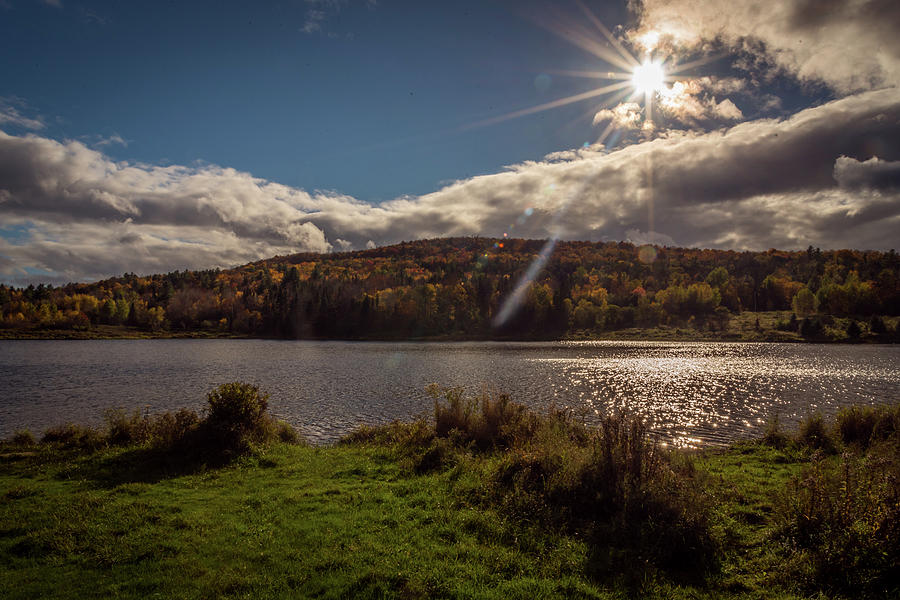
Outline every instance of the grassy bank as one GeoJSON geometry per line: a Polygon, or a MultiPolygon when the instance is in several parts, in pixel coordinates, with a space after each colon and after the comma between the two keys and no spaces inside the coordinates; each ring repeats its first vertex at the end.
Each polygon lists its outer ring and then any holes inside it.
{"type": "Polygon", "coordinates": [[[895,597],[898,588],[898,434],[900,409],[861,409],[845,412],[832,425],[813,418],[790,437],[773,428],[762,441],[690,455],[663,451],[649,442],[641,423],[610,417],[596,430],[587,430],[562,412],[536,417],[500,394],[468,399],[455,390],[434,390],[438,400],[433,420],[360,430],[334,447],[316,448],[297,443],[264,418],[264,408],[248,418],[234,407],[181,421],[113,414],[106,429],[60,428],[41,444],[20,435],[0,448],[0,598],[61,597],[263,597],[720,598],[895,597]],[[238,431],[227,423],[259,423],[238,431]]]}

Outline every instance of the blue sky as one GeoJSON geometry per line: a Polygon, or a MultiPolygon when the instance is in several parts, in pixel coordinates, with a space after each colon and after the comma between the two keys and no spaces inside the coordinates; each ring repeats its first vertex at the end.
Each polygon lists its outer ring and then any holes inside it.
{"type": "Polygon", "coordinates": [[[238,264],[277,253],[344,250],[438,235],[516,235],[750,249],[853,246],[885,249],[897,245],[897,140],[898,8],[886,0],[838,0],[814,7],[805,0],[733,6],[725,0],[616,2],[463,1],[448,3],[377,0],[299,0],[280,2],[101,2],[2,0],[0,9],[0,170],[0,280],[13,282],[85,280],[117,274],[238,264]],[[624,54],[641,61],[649,54],[668,66],[697,62],[649,98],[630,90],[624,54]],[[609,72],[624,73],[622,94],[599,95],[541,111],[528,110],[618,82],[609,72]],[[662,40],[648,47],[648,31],[662,40]]]}
{"type": "MultiPolygon", "coordinates": [[[[112,2],[93,5],[64,1],[59,5],[9,0],[0,29],[2,54],[29,59],[4,61],[0,75],[2,95],[22,98],[31,110],[48,117],[45,133],[58,139],[122,138],[128,145],[108,145],[105,152],[114,159],[183,164],[201,161],[234,167],[274,181],[308,189],[331,189],[372,201],[437,190],[442,182],[495,171],[512,164],[593,141],[590,110],[582,105],[476,130],[464,127],[489,117],[590,89],[595,81],[552,75],[548,86],[534,83],[545,71],[598,69],[598,59],[538,25],[530,16],[550,9],[521,2],[390,2],[304,3],[188,2],[180,3],[112,2]],[[324,13],[321,21],[311,20],[311,10],[324,13]]],[[[598,5],[607,22],[623,23],[627,13],[623,3],[598,5]]]]}

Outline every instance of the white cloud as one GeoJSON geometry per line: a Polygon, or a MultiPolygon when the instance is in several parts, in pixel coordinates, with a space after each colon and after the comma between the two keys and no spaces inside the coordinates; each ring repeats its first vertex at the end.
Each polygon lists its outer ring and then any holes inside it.
{"type": "Polygon", "coordinates": [[[639,129],[642,121],[641,107],[637,103],[631,102],[621,103],[612,109],[603,109],[596,113],[593,119],[593,124],[597,125],[604,122],[611,123],[616,127],[620,129],[639,129]]]}
{"type": "Polygon", "coordinates": [[[100,137],[98,141],[94,142],[93,146],[103,148],[114,145],[119,145],[124,147],[128,147],[128,141],[123,138],[118,134],[114,134],[107,137],[100,137]]]}
{"type": "Polygon", "coordinates": [[[14,97],[0,97],[0,126],[9,125],[20,127],[30,130],[38,130],[42,129],[46,126],[43,120],[39,117],[29,117],[22,114],[21,110],[26,108],[25,103],[14,97]]]}
{"type": "Polygon", "coordinates": [[[155,272],[186,268],[225,267],[278,254],[366,247],[435,236],[474,235],[543,238],[554,235],[569,239],[650,239],[690,246],[748,249],[822,247],[895,248],[900,217],[900,192],[895,184],[900,158],[900,91],[888,89],[852,96],[781,119],[758,120],[707,133],[677,132],[607,153],[584,150],[542,161],[525,162],[500,173],[455,182],[434,193],[373,204],[338,194],[310,193],[223,167],[158,166],[118,162],[78,142],[59,142],[34,135],[12,136],[0,132],[0,215],[6,231],[0,241],[0,278],[24,282],[26,269],[50,271],[60,279],[87,280],[125,272],[155,272]]]}
{"type": "Polygon", "coordinates": [[[822,81],[841,94],[900,84],[900,4],[894,0],[771,0],[752,2],[735,2],[731,0],[644,0],[633,2],[642,19],[634,37],[651,30],[659,31],[680,47],[701,48],[715,41],[765,59],[805,81],[822,81]]]}

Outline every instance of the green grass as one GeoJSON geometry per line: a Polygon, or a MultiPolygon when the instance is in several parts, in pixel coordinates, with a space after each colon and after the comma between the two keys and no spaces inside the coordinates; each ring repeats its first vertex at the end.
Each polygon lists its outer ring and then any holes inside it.
{"type": "Polygon", "coordinates": [[[772,537],[775,503],[786,482],[802,468],[801,456],[759,445],[747,445],[700,455],[695,462],[716,501],[712,522],[724,542],[719,570],[704,580],[685,582],[654,570],[626,578],[596,574],[591,544],[581,536],[525,523],[483,503],[485,477],[500,460],[495,456],[472,458],[447,469],[416,476],[390,449],[358,445],[318,448],[280,444],[223,468],[185,473],[146,473],[138,449],[108,449],[89,454],[42,449],[20,452],[5,451],[0,461],[0,596],[6,599],[112,597],[136,598],[435,597],[480,598],[803,598],[808,594],[779,573],[789,553],[772,537]]]}
{"type": "Polygon", "coordinates": [[[46,449],[33,454],[4,453],[0,475],[0,570],[0,598],[70,597],[322,597],[326,598],[399,596],[404,597],[604,597],[599,588],[582,577],[587,556],[586,544],[574,538],[519,527],[494,511],[473,508],[458,492],[475,484],[457,471],[414,477],[379,450],[361,447],[313,448],[280,444],[259,455],[224,468],[147,481],[119,477],[130,450],[108,450],[90,455],[56,456],[46,449]]]}

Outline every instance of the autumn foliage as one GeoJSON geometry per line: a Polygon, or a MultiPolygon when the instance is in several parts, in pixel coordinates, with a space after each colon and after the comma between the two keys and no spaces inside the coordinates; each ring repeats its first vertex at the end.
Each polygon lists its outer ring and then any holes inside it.
{"type": "MultiPolygon", "coordinates": [[[[199,330],[242,335],[294,338],[411,338],[442,336],[539,338],[634,327],[697,325],[714,328],[741,311],[791,311],[797,320],[789,325],[799,331],[802,320],[812,338],[823,330],[822,316],[854,317],[865,323],[880,316],[900,314],[900,257],[894,252],[836,250],[744,252],[635,246],[629,243],[558,242],[550,259],[525,292],[512,318],[500,325],[495,317],[543,246],[542,240],[494,240],[482,238],[448,238],[405,243],[357,252],[282,256],[227,270],[184,271],[144,276],[129,274],[99,282],[20,288],[0,286],[0,327],[8,329],[51,329],[90,330],[100,325],[126,326],[148,331],[190,332],[199,330]]],[[[884,325],[872,320],[871,332],[884,325]]]]}

